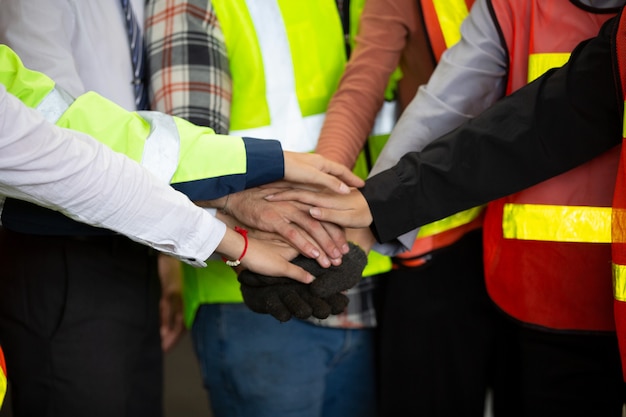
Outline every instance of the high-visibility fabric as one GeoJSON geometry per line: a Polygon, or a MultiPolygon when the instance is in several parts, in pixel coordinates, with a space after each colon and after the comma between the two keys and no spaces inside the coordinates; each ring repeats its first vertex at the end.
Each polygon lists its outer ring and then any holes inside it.
{"type": "MultiPolygon", "coordinates": [[[[171,177],[167,180],[194,200],[209,200],[231,192],[228,188],[222,189],[216,186],[219,177],[229,176],[231,187],[239,176],[244,183],[247,166],[245,145],[241,138],[216,134],[209,128],[196,126],[182,119],[176,117],[160,115],[171,121],[180,141],[176,145],[176,152],[161,153],[168,167],[173,167],[171,177]],[[206,155],[225,154],[240,157],[234,158],[213,158],[209,164],[206,160],[206,155]]],[[[145,113],[146,117],[142,117],[139,113],[129,112],[121,107],[93,92],[88,92],[69,103],[66,109],[56,121],[57,126],[72,129],[86,133],[113,149],[139,162],[143,162],[147,150],[159,141],[147,140],[155,135],[155,124],[151,125],[148,121],[150,113],[145,113]]],[[[8,91],[29,107],[36,108],[55,90],[55,83],[42,73],[25,68],[17,55],[8,46],[0,45],[0,81],[8,91]]],[[[163,167],[152,167],[156,175],[160,175],[159,170],[163,167]]]]}
{"type": "Polygon", "coordinates": [[[461,38],[460,27],[462,22],[468,15],[474,0],[420,0],[424,21],[430,44],[432,50],[436,61],[438,61],[445,50],[458,42],[461,38]]]}
{"type": "MultiPolygon", "coordinates": [[[[289,0],[213,0],[213,4],[224,35],[232,79],[231,128],[230,133],[245,136],[280,139],[285,150],[314,151],[328,104],[338,85],[346,64],[346,55],[344,31],[335,0],[308,2],[289,0]]],[[[204,303],[238,303],[243,301],[235,272],[220,260],[209,261],[206,268],[198,269],[183,266],[184,281],[185,323],[190,327],[198,306],[204,303]]],[[[374,130],[379,136],[370,137],[370,161],[375,160],[390,133],[397,116],[395,103],[386,103],[379,114],[374,130]]],[[[371,276],[391,270],[391,259],[371,250],[363,276],[371,276]]],[[[358,21],[366,0],[350,1],[350,44],[358,29],[358,21]]],[[[365,163],[354,171],[363,178],[367,176],[369,163],[365,163]]]]}
{"type": "MultiPolygon", "coordinates": [[[[614,298],[613,307],[624,380],[626,380],[626,156],[622,151],[620,158],[614,193],[612,219],[612,251],[614,298]]],[[[616,36],[616,50],[622,93],[625,94],[624,99],[626,104],[626,95],[625,91],[626,85],[626,15],[622,12],[616,36]]],[[[623,141],[626,140],[626,113],[623,119],[623,141]]]]}
{"type": "Polygon", "coordinates": [[[438,249],[449,246],[460,240],[464,236],[471,231],[479,229],[483,226],[484,210],[479,208],[475,211],[476,217],[471,221],[467,222],[463,218],[463,222],[456,227],[444,228],[435,233],[417,238],[411,250],[402,253],[394,257],[394,265],[398,265],[406,267],[416,267],[425,264],[428,258],[425,255],[438,249]]]}
{"type": "Polygon", "coordinates": [[[505,204],[503,211],[503,234],[505,239],[514,239],[544,241],[566,242],[611,243],[611,215],[612,209],[608,207],[572,206],[557,206],[545,204],[505,204]]]}
{"type": "Polygon", "coordinates": [[[323,0],[315,2],[298,2],[290,0],[221,0],[212,2],[223,31],[232,75],[231,134],[263,138],[279,138],[286,150],[307,152],[314,150],[323,122],[323,117],[331,97],[337,87],[346,63],[343,30],[334,0],[323,0]]]}
{"type": "MultiPolygon", "coordinates": [[[[196,126],[180,118],[175,118],[175,124],[181,139],[178,159],[175,154],[166,156],[177,159],[176,169],[170,181],[174,185],[183,184],[189,188],[185,193],[193,200],[204,200],[219,197],[208,192],[214,185],[204,187],[215,178],[228,175],[235,176],[244,176],[246,172],[246,158],[233,159],[229,158],[214,158],[207,164],[207,155],[226,154],[238,148],[241,155],[246,154],[243,142],[233,140],[231,136],[215,135],[212,129],[196,126]]],[[[149,137],[151,127],[143,117],[136,113],[129,114],[124,109],[94,93],[86,93],[78,98],[72,106],[66,111],[56,125],[86,132],[109,147],[138,161],[142,160],[144,148],[147,144],[144,138],[149,137]],[[99,113],[110,116],[94,118],[88,116],[99,113]]]]}
{"type": "Polygon", "coordinates": [[[4,356],[2,350],[0,346],[0,410],[2,407],[3,401],[6,393],[7,387],[7,377],[6,366],[4,356]]]}
{"type": "MultiPolygon", "coordinates": [[[[489,203],[483,227],[485,278],[489,295],[503,311],[520,321],[558,330],[610,331],[614,329],[611,288],[610,246],[608,242],[608,223],[619,151],[615,149],[575,169],[523,191],[489,203]]],[[[519,89],[549,69],[560,66],[567,61],[570,53],[581,41],[596,36],[602,24],[615,14],[595,13],[578,7],[568,0],[540,1],[520,1],[490,0],[509,55],[509,74],[507,94],[519,89]]]]}

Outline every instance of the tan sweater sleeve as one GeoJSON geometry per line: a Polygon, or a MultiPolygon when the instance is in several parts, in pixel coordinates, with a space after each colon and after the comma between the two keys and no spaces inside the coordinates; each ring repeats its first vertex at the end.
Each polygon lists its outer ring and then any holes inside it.
{"type": "Polygon", "coordinates": [[[384,100],[384,94],[390,75],[398,66],[409,37],[418,24],[416,0],[368,0],[361,16],[359,33],[356,38],[356,46],[347,66],[337,91],[330,102],[325,122],[321,132],[316,151],[328,158],[348,166],[352,167],[372,128],[377,114],[384,100]]]}

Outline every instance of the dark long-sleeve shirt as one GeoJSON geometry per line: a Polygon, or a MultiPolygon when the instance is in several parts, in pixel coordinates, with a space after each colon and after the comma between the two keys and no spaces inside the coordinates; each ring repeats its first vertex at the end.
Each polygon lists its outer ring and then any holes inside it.
{"type": "Polygon", "coordinates": [[[619,18],[613,18],[605,24],[597,37],[582,43],[576,48],[567,64],[560,69],[550,71],[534,82],[503,99],[479,116],[430,144],[423,151],[406,154],[397,165],[367,180],[362,192],[370,207],[374,220],[372,230],[380,242],[387,242],[404,233],[433,221],[521,190],[573,168],[621,143],[622,129],[623,99],[614,57],[614,35],[619,18]]]}

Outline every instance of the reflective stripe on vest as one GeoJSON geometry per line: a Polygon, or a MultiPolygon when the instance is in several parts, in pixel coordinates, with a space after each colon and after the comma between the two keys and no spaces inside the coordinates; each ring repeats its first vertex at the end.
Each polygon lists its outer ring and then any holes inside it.
{"type": "Polygon", "coordinates": [[[426,237],[468,224],[470,223],[480,216],[485,206],[479,206],[460,212],[448,217],[426,225],[421,227],[418,234],[418,238],[422,237],[426,237]]]}
{"type": "MultiPolygon", "coordinates": [[[[605,207],[544,205],[506,203],[504,207],[502,222],[503,236],[507,239],[533,240],[542,241],[593,243],[611,243],[611,208],[605,207]]],[[[528,70],[528,82],[531,82],[552,68],[559,68],[569,60],[571,53],[535,53],[529,55],[528,70]]]]}
{"type": "MultiPolygon", "coordinates": [[[[138,113],[150,126],[143,149],[140,162],[146,169],[159,178],[169,183],[177,169],[179,156],[180,139],[176,123],[171,116],[159,112],[143,111],[138,113]]],[[[49,123],[58,124],[75,100],[62,89],[55,87],[35,108],[49,123]]]]}
{"type": "Polygon", "coordinates": [[[568,61],[571,54],[569,53],[533,53],[529,55],[528,66],[528,83],[533,81],[552,68],[558,68],[564,65],[568,61]]]}
{"type": "Polygon", "coordinates": [[[615,300],[622,302],[626,302],[626,265],[621,265],[613,263],[612,266],[613,278],[613,282],[614,296],[615,300]]]}
{"type": "Polygon", "coordinates": [[[562,242],[611,243],[611,217],[612,209],[607,207],[568,206],[525,204],[505,204],[503,211],[503,233],[505,238],[513,239],[562,242]]]}
{"type": "Polygon", "coordinates": [[[463,21],[467,16],[474,0],[422,0],[421,3],[425,24],[430,44],[437,62],[445,50],[449,48],[461,39],[460,27],[463,21]]]}
{"type": "Polygon", "coordinates": [[[53,124],[56,124],[57,122],[69,107],[69,105],[73,102],[73,98],[63,90],[55,87],[36,107],[36,109],[44,118],[44,119],[53,124]]]}
{"type": "Polygon", "coordinates": [[[622,147],[613,198],[612,239],[612,254],[613,292],[614,298],[613,307],[615,324],[622,367],[622,376],[626,381],[626,157],[624,143],[626,139],[626,14],[622,12],[615,36],[615,46],[614,50],[617,56],[617,66],[619,70],[620,81],[622,94],[625,95],[622,99],[624,103],[622,126],[622,147]]]}
{"type": "Polygon", "coordinates": [[[346,62],[342,27],[334,0],[324,0],[316,2],[295,2],[279,0],[220,0],[213,3],[225,37],[233,83],[233,92],[231,108],[231,135],[280,139],[284,150],[308,152],[315,148],[327,106],[337,87],[346,62]]]}

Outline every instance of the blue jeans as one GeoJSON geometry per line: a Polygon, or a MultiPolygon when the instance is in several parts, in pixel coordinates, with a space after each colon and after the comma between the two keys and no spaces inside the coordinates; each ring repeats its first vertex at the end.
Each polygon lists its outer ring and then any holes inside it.
{"type": "Polygon", "coordinates": [[[376,400],[373,329],[340,329],[321,327],[295,319],[282,324],[270,316],[252,312],[243,304],[205,304],[197,312],[192,331],[194,346],[200,363],[204,386],[208,390],[210,404],[215,417],[372,417],[376,415],[376,400]]]}

